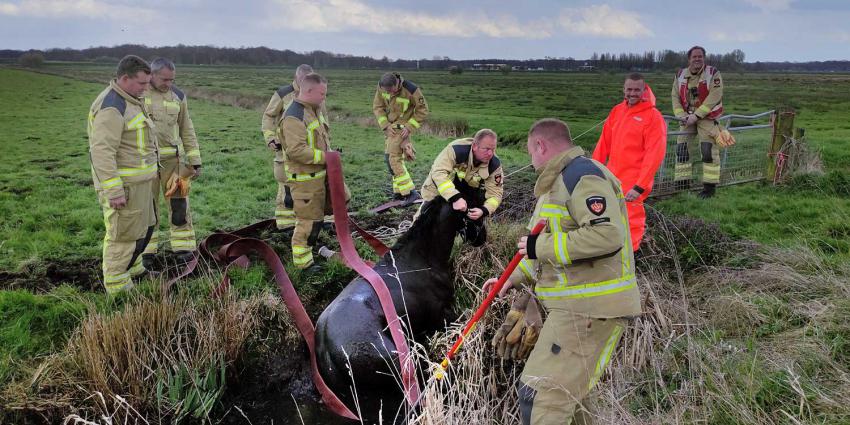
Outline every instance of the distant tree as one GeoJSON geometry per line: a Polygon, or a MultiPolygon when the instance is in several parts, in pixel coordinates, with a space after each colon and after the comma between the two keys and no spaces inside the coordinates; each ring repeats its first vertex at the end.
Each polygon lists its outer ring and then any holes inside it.
{"type": "Polygon", "coordinates": [[[500,68],[500,72],[504,75],[508,75],[511,71],[511,66],[509,65],[502,65],[500,68]]]}
{"type": "Polygon", "coordinates": [[[24,67],[33,68],[37,68],[43,65],[45,60],[44,55],[40,52],[31,51],[23,54],[18,59],[18,63],[24,67]]]}
{"type": "Polygon", "coordinates": [[[463,68],[459,66],[450,66],[448,69],[449,73],[454,75],[458,75],[463,73],[463,68]]]}

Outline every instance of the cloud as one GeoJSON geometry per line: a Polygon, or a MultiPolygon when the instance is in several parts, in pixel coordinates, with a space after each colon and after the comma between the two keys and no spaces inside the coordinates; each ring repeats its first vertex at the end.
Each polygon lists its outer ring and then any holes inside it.
{"type": "Polygon", "coordinates": [[[637,13],[612,9],[606,4],[583,8],[567,9],[562,10],[558,19],[558,23],[563,30],[575,34],[609,38],[631,39],[652,36],[653,32],[643,25],[637,13]]]}
{"type": "Polygon", "coordinates": [[[468,38],[479,36],[499,38],[544,39],[562,32],[610,38],[634,38],[653,34],[640,22],[639,14],[613,9],[606,5],[572,9],[561,9],[558,18],[544,18],[521,22],[509,15],[491,16],[485,13],[474,15],[467,13],[452,15],[438,15],[412,10],[370,6],[362,0],[322,0],[316,1],[294,0],[276,0],[279,7],[267,22],[270,27],[309,32],[336,32],[359,31],[375,34],[403,34],[468,38]],[[284,21],[275,17],[285,15],[284,21]]]}
{"type": "Polygon", "coordinates": [[[131,23],[140,19],[148,19],[154,16],[153,11],[145,8],[133,5],[111,4],[103,1],[91,0],[24,0],[18,3],[0,2],[0,15],[20,17],[51,18],[103,18],[124,21],[131,23]]]}
{"type": "Polygon", "coordinates": [[[766,12],[772,12],[788,10],[790,9],[790,5],[792,0],[744,0],[749,4],[766,12]]]}
{"type": "Polygon", "coordinates": [[[833,31],[831,34],[833,40],[836,41],[843,43],[850,43],[850,32],[846,31],[833,31]]]}
{"type": "Polygon", "coordinates": [[[710,34],[710,38],[712,41],[723,42],[734,42],[751,43],[763,41],[766,37],[766,34],[762,32],[734,32],[716,31],[710,34]]]}

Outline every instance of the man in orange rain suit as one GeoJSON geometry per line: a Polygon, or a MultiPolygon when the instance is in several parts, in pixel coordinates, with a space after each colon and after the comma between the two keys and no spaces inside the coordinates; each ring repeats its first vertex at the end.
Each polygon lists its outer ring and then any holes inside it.
{"type": "Polygon", "coordinates": [[[604,125],[602,133],[592,155],[593,159],[605,164],[610,171],[621,181],[627,207],[633,251],[637,251],[645,231],[645,216],[644,201],[651,192],[656,172],[664,160],[666,149],[666,124],[661,114],[655,106],[657,100],[641,74],[633,73],[626,78],[623,90],[625,99],[612,109],[604,125]]]}

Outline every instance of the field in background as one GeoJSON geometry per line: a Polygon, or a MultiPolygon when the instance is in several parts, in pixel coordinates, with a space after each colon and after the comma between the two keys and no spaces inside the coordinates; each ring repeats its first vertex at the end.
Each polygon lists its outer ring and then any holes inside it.
{"type": "MultiPolygon", "coordinates": [[[[827,175],[799,177],[783,188],[756,183],[722,189],[714,200],[704,201],[686,193],[655,202],[651,208],[668,215],[687,216],[665,231],[678,240],[677,267],[688,273],[708,267],[712,274],[684,280],[689,286],[680,293],[678,283],[659,283],[659,304],[669,295],[692,303],[693,311],[681,313],[681,304],[669,311],[675,324],[657,328],[680,335],[679,321],[691,317],[699,327],[692,342],[674,341],[669,356],[709,362],[727,355],[724,344],[734,340],[733,357],[718,373],[741,378],[731,393],[735,403],[749,404],[757,417],[784,417],[777,409],[798,401],[807,411],[793,416],[817,423],[847,419],[839,403],[850,398],[835,387],[846,387],[850,332],[847,328],[846,275],[833,271],[850,257],[850,149],[846,148],[850,134],[849,75],[726,74],[728,112],[755,113],[788,103],[798,109],[797,125],[806,128],[809,143],[822,151],[827,175]],[[723,230],[734,237],[793,248],[768,252],[782,260],[767,260],[718,237],[723,230]],[[795,354],[786,374],[781,342],[814,344],[819,356],[807,363],[805,354],[795,354]],[[753,277],[756,269],[770,273],[753,277]]],[[[49,65],[43,70],[75,77],[71,79],[0,68],[0,145],[5,157],[0,164],[0,296],[0,387],[10,380],[21,379],[46,356],[60,351],[77,325],[91,311],[123,311],[125,302],[106,303],[102,294],[67,287],[47,293],[55,285],[81,279],[97,288],[102,220],[91,185],[85,124],[86,109],[108,80],[109,67],[74,64],[49,65]],[[12,291],[18,283],[27,290],[12,291]]],[[[186,66],[178,69],[178,85],[187,91],[205,165],[191,196],[199,239],[215,229],[234,228],[271,216],[276,186],[272,179],[270,157],[260,136],[260,110],[276,86],[290,81],[291,69],[186,66]]],[[[569,121],[576,136],[600,121],[619,98],[620,74],[464,73],[415,72],[405,74],[424,89],[436,122],[468,122],[468,134],[481,127],[494,127],[503,137],[499,152],[508,173],[527,164],[523,134],[535,119],[552,115],[569,121]]],[[[386,199],[389,188],[380,133],[371,124],[370,103],[380,71],[330,71],[329,109],[336,119],[332,128],[333,145],[342,148],[345,171],[359,212],[386,199]]],[[[662,411],[700,384],[695,364],[676,370],[682,363],[668,357],[656,376],[651,367],[629,381],[641,383],[624,390],[632,407],[628,414],[646,417],[646,409],[662,411]]],[[[451,139],[435,135],[417,136],[418,160],[410,169],[420,185],[433,157],[451,139]]],[[[264,271],[256,267],[235,277],[253,293],[273,290],[264,271]]],[[[669,112],[669,75],[649,75],[663,112],[669,112]]],[[[349,275],[339,270],[322,283],[337,282],[329,288],[293,278],[311,296],[321,289],[335,292],[349,275]]],[[[509,190],[528,193],[534,174],[529,169],[507,180],[509,190]]],[[[721,407],[705,407],[722,415],[718,423],[736,423],[732,401],[720,398],[721,407]]],[[[598,127],[577,141],[591,149],[600,131],[598,127]]],[[[284,240],[274,239],[275,246],[286,257],[284,240]]],[[[496,248],[508,254],[511,243],[496,248]]],[[[403,217],[390,216],[385,222],[394,222],[403,217]]],[[[482,276],[465,276],[471,283],[482,276]]]]}

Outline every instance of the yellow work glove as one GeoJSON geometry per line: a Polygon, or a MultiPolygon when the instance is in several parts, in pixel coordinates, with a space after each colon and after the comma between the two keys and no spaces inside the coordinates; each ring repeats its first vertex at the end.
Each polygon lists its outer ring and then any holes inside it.
{"type": "Polygon", "coordinates": [[[409,161],[414,161],[416,157],[416,151],[411,142],[406,140],[402,142],[401,146],[405,157],[409,161]]]}
{"type": "Polygon", "coordinates": [[[715,138],[715,141],[718,146],[724,148],[732,146],[736,144],[736,141],[734,137],[728,130],[724,128],[719,132],[715,138]]]}
{"type": "Polygon", "coordinates": [[[165,197],[170,198],[176,195],[184,198],[188,195],[191,183],[189,182],[191,181],[189,177],[180,177],[176,174],[172,174],[172,175],[167,182],[166,186],[166,190],[165,197]]]}
{"type": "Polygon", "coordinates": [[[537,340],[542,326],[542,318],[536,299],[526,292],[518,297],[512,304],[511,309],[491,342],[496,351],[496,355],[504,359],[523,360],[529,355],[537,340]]]}

